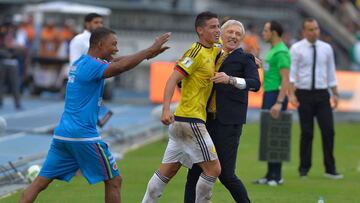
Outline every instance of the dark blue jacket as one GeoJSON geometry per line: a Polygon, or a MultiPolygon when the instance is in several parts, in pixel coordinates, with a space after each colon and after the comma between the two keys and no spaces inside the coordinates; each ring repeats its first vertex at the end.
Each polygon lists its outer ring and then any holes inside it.
{"type": "Polygon", "coordinates": [[[235,50],[225,59],[220,68],[218,72],[225,72],[227,75],[242,78],[244,78],[246,82],[246,89],[242,90],[238,89],[232,85],[224,84],[215,84],[216,98],[216,116],[219,121],[224,124],[242,124],[246,123],[246,119],[248,102],[248,91],[258,91],[261,85],[257,68],[255,62],[254,56],[251,54],[244,53],[242,49],[240,48],[235,50]]]}

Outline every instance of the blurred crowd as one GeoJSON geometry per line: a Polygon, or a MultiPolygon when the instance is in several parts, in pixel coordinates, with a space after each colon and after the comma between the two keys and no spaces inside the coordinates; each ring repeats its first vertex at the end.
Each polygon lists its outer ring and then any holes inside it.
{"type": "MultiPolygon", "coordinates": [[[[64,72],[62,65],[68,61],[69,47],[70,40],[77,34],[74,29],[74,25],[73,21],[68,20],[59,25],[55,24],[55,21],[47,18],[40,30],[35,28],[32,15],[25,18],[21,16],[16,15],[14,16],[5,16],[0,24],[0,108],[2,105],[2,98],[4,93],[10,93],[14,96],[15,106],[17,109],[21,109],[20,94],[24,89],[24,88],[30,81],[35,79],[33,75],[40,74],[35,72],[40,69],[44,69],[53,68],[57,76],[59,72],[64,72]],[[38,69],[34,68],[36,65],[38,69]]],[[[53,87],[51,83],[48,87],[53,87]]]]}
{"type": "Polygon", "coordinates": [[[320,4],[330,12],[337,19],[339,19],[339,22],[346,27],[348,31],[355,34],[359,29],[360,31],[360,0],[320,0],[320,4]]]}
{"type": "MultiPolygon", "coordinates": [[[[28,89],[31,94],[38,94],[42,91],[38,87],[52,91],[58,91],[64,88],[64,82],[66,79],[68,57],[70,40],[77,34],[75,30],[75,21],[68,18],[62,21],[46,18],[43,23],[42,27],[35,26],[34,20],[31,15],[25,17],[21,15],[16,15],[12,16],[6,16],[0,19],[0,109],[2,105],[2,98],[4,93],[11,93],[14,98],[16,108],[21,109],[20,94],[24,91],[25,87],[29,87],[28,89]]],[[[341,22],[346,28],[350,32],[357,36],[357,43],[353,45],[349,53],[352,60],[351,70],[360,70],[360,0],[319,0],[317,1],[341,22]]],[[[248,23],[246,27],[247,32],[242,45],[244,50],[256,56],[260,56],[261,40],[260,31],[257,24],[252,23],[248,23]]],[[[284,43],[289,47],[296,41],[302,38],[302,33],[287,32],[283,34],[284,43]]],[[[323,29],[321,39],[334,46],[334,50],[338,50],[330,34],[323,29]]],[[[175,7],[178,1],[174,1],[175,7]]]]}

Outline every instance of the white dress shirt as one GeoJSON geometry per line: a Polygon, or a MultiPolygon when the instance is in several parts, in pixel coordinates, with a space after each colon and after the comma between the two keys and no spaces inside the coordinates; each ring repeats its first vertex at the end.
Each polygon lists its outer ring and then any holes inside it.
{"type": "Polygon", "coordinates": [[[71,40],[69,50],[70,51],[69,56],[69,61],[71,66],[76,60],[80,58],[81,55],[86,54],[87,54],[88,50],[89,50],[90,42],[89,42],[91,34],[88,30],[84,30],[83,32],[77,35],[71,40]]]}
{"type": "MultiPolygon", "coordinates": [[[[312,82],[312,76],[313,56],[314,50],[311,43],[306,39],[304,39],[294,44],[293,44],[290,50],[291,58],[290,78],[290,82],[294,84],[297,89],[303,89],[310,90],[312,82]]],[[[334,56],[332,47],[327,43],[320,40],[315,41],[316,51],[316,55],[315,78],[315,89],[325,89],[337,86],[334,56]]]]}

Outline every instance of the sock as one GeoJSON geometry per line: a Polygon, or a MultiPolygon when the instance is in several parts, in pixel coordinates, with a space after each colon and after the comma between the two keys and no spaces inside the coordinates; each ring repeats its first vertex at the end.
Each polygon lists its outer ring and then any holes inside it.
{"type": "Polygon", "coordinates": [[[142,201],[142,203],[156,203],[159,197],[160,197],[164,187],[169,182],[169,178],[166,177],[161,175],[159,171],[160,170],[157,170],[149,181],[148,183],[146,192],[142,201]]]}
{"type": "Polygon", "coordinates": [[[196,188],[196,203],[207,203],[210,201],[212,194],[212,188],[216,180],[216,177],[208,176],[203,173],[202,172],[197,183],[196,188]]]}

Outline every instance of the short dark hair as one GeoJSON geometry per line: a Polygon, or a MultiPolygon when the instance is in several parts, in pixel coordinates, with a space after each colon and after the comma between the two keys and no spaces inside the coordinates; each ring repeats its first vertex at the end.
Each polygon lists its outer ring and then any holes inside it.
{"type": "Polygon", "coordinates": [[[270,22],[270,31],[274,31],[279,35],[277,36],[281,37],[283,33],[283,28],[281,24],[278,22],[273,20],[271,21],[270,22]]]}
{"type": "Polygon", "coordinates": [[[206,12],[203,12],[197,15],[195,22],[195,31],[197,27],[201,27],[205,25],[206,21],[207,21],[213,18],[218,18],[217,14],[213,13],[209,11],[204,11],[206,12]]]}
{"type": "Polygon", "coordinates": [[[305,27],[305,23],[310,22],[312,22],[317,21],[313,18],[305,18],[303,22],[302,28],[304,29],[305,27]]]}
{"type": "Polygon", "coordinates": [[[102,18],[103,17],[99,14],[95,13],[90,13],[85,16],[84,21],[85,23],[90,22],[95,18],[100,18],[98,17],[102,18]]]}
{"type": "Polygon", "coordinates": [[[90,40],[90,47],[93,47],[97,45],[95,44],[99,44],[98,43],[109,35],[112,34],[116,34],[113,30],[103,27],[101,27],[96,29],[91,33],[90,40]]]}

